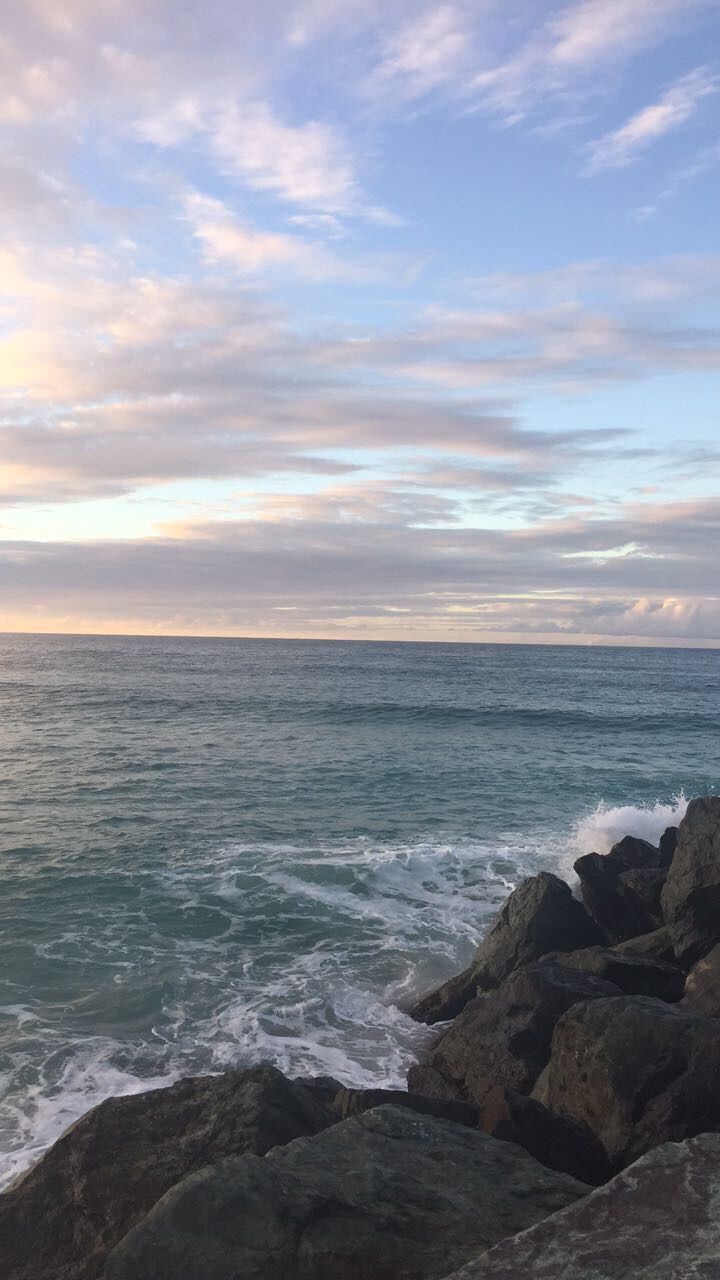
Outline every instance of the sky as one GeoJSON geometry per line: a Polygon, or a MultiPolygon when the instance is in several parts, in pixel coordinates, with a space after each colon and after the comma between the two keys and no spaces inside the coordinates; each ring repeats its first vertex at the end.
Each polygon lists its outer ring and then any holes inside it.
{"type": "Polygon", "coordinates": [[[0,30],[0,630],[720,646],[720,0],[392,0],[25,0],[6,8],[0,30]]]}

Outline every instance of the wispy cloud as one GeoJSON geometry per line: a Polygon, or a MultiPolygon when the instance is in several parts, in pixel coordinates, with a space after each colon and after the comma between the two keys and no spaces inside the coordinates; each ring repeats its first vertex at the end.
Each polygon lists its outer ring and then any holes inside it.
{"type": "Polygon", "coordinates": [[[720,79],[705,68],[697,68],[678,80],[655,102],[641,109],[619,128],[604,135],[588,147],[590,158],[588,172],[594,173],[611,168],[623,168],[632,163],[640,152],[667,134],[688,123],[697,112],[705,99],[719,91],[720,79]]]}

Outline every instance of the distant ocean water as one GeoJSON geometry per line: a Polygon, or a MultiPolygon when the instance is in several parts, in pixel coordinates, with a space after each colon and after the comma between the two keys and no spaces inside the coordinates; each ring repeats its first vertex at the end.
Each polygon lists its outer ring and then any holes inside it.
{"type": "Polygon", "coordinates": [[[697,650],[20,636],[0,636],[0,1183],[6,1184],[83,1112],[108,1095],[155,1087],[186,1074],[216,1071],[268,1058],[290,1073],[330,1073],[357,1085],[397,1085],[429,1034],[401,1011],[413,996],[465,964],[489,918],[521,876],[546,868],[568,876],[579,851],[604,851],[626,831],[653,838],[683,814],[687,797],[717,789],[720,652],[697,650]]]}

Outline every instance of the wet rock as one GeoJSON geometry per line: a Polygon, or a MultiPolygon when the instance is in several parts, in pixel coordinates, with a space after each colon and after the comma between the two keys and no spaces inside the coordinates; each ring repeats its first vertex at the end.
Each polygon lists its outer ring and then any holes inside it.
{"type": "Polygon", "coordinates": [[[707,1134],[679,1144],[665,1144],[648,1154],[591,1195],[516,1236],[507,1239],[445,1280],[586,1280],[708,1280],[720,1276],[720,1236],[717,1225],[717,1205],[720,1198],[720,1136],[707,1134]]]}
{"type": "Polygon", "coordinates": [[[1,1270],[4,1280],[97,1280],[108,1252],[172,1185],[195,1170],[230,1155],[252,1152],[259,1154],[302,1135],[315,1134],[337,1119],[325,1104],[327,1093],[318,1095],[311,1084],[291,1082],[269,1065],[248,1070],[184,1080],[170,1087],[107,1100],[83,1117],[25,1174],[0,1197],[1,1270]]]}
{"type": "Polygon", "coordinates": [[[563,1116],[555,1115],[538,1101],[509,1089],[498,1087],[487,1094],[475,1120],[482,1131],[496,1138],[515,1143],[520,1146],[546,1167],[569,1174],[584,1182],[596,1185],[610,1178],[610,1166],[604,1147],[586,1126],[563,1116]]]}
{"type": "Polygon", "coordinates": [[[301,1139],[260,1159],[254,1156],[231,1158],[190,1177],[171,1190],[113,1252],[106,1265],[105,1280],[283,1280],[416,1280],[443,1275],[507,1235],[525,1228],[588,1193],[585,1184],[544,1168],[519,1148],[462,1126],[393,1107],[382,1107],[344,1121],[312,1139],[301,1139]]]}
{"type": "Polygon", "coordinates": [[[472,1001],[433,1045],[426,1062],[410,1069],[408,1083],[410,1092],[441,1096],[437,1076],[446,1083],[448,1095],[480,1105],[489,1091],[499,1084],[527,1094],[549,1058],[552,1033],[558,1018],[576,1003],[620,994],[618,987],[592,975],[551,965],[535,964],[516,972],[497,990],[472,1001]]]}
{"type": "Polygon", "coordinates": [[[458,1015],[469,1001],[476,996],[478,988],[478,980],[472,965],[459,974],[449,979],[439,987],[428,993],[409,1010],[411,1016],[417,1021],[432,1025],[438,1022],[450,1020],[458,1015]]]}
{"type": "Polygon", "coordinates": [[[720,1024],[691,1010],[650,998],[625,996],[577,1005],[559,1020],[554,1031],[545,1092],[546,1104],[554,1111],[584,1122],[601,1140],[616,1171],[657,1145],[720,1129],[720,1024]]]}
{"type": "Polygon", "coordinates": [[[679,827],[677,845],[662,895],[662,908],[678,960],[692,964],[710,951],[720,940],[720,796],[711,796],[691,801],[679,827]]]}
{"type": "Polygon", "coordinates": [[[683,1004],[687,1004],[704,1015],[715,1018],[720,1018],[720,943],[695,964],[688,974],[683,1004]]]}
{"type": "Polygon", "coordinates": [[[674,965],[677,964],[669,929],[665,925],[651,932],[624,941],[615,945],[613,949],[617,953],[634,956],[652,958],[674,965]]]}
{"type": "Polygon", "coordinates": [[[668,868],[671,865],[677,845],[678,833],[679,828],[676,826],[670,826],[664,832],[659,841],[659,866],[668,868]]]}
{"type": "Polygon", "coordinates": [[[612,943],[652,931],[663,922],[659,898],[665,872],[658,868],[659,851],[647,842],[634,837],[627,837],[615,845],[607,855],[592,853],[579,858],[573,866],[579,878],[582,898],[588,912],[612,943]]]}
{"type": "Polygon", "coordinates": [[[651,957],[626,953],[610,948],[594,947],[564,954],[555,952],[543,958],[543,964],[552,964],[593,974],[610,982],[626,994],[646,995],[670,1002],[681,1000],[685,984],[685,975],[677,967],[651,957]]]}
{"type": "Polygon", "coordinates": [[[471,967],[421,1000],[409,1013],[417,1020],[430,1023],[455,1017],[476,994],[478,989],[491,990],[497,987],[514,971],[535,961],[548,952],[572,950],[605,942],[602,933],[570,891],[566,883],[550,873],[543,873],[524,881],[508,898],[491,929],[479,945],[471,967]]]}
{"type": "Polygon", "coordinates": [[[333,1109],[339,1119],[346,1119],[384,1105],[391,1105],[405,1107],[419,1114],[423,1114],[465,1125],[469,1127],[478,1127],[478,1112],[476,1107],[471,1104],[455,1100],[450,1101],[406,1092],[400,1090],[380,1089],[365,1090],[340,1088],[333,1101],[333,1109]]]}

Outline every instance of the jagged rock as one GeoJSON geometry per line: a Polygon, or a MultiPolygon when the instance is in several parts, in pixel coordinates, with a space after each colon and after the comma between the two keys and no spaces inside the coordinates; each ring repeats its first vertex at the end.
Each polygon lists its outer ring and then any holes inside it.
{"type": "Polygon", "coordinates": [[[615,945],[613,950],[624,955],[653,958],[673,965],[677,964],[669,929],[664,924],[662,927],[651,932],[624,941],[615,945]]]}
{"type": "Polygon", "coordinates": [[[662,1142],[675,1141],[720,1128],[720,1024],[686,1008],[645,997],[624,996],[575,1006],[558,1021],[553,1036],[545,1093],[548,1107],[586,1124],[601,1139],[615,1171],[662,1142]]]}
{"type": "Polygon", "coordinates": [[[586,1126],[563,1116],[555,1115],[538,1101],[507,1088],[497,1087],[487,1094],[476,1116],[476,1122],[482,1131],[496,1138],[515,1143],[520,1146],[545,1166],[570,1175],[595,1186],[610,1178],[610,1167],[604,1147],[586,1126]]]}
{"type": "Polygon", "coordinates": [[[720,1199],[720,1137],[708,1133],[681,1144],[668,1143],[647,1154],[613,1180],[575,1204],[514,1237],[509,1237],[473,1262],[448,1276],[447,1280],[633,1280],[711,1280],[720,1275],[720,1235],[717,1222],[717,1205],[720,1199]]]}
{"type": "Polygon", "coordinates": [[[607,857],[622,864],[625,870],[645,868],[653,868],[659,866],[659,848],[639,837],[633,836],[627,836],[612,846],[607,857]]]}
{"type": "Polygon", "coordinates": [[[720,940],[720,796],[711,796],[691,801],[679,827],[677,845],[662,895],[662,905],[665,921],[669,928],[675,952],[680,961],[692,964],[710,951],[720,940]]]}
{"type": "Polygon", "coordinates": [[[481,1104],[486,1094],[498,1084],[527,1094],[548,1060],[553,1029],[559,1017],[578,1002],[620,994],[619,988],[592,975],[548,965],[535,964],[514,973],[498,990],[472,1000],[432,1047],[426,1063],[410,1069],[408,1077],[409,1092],[443,1096],[437,1082],[437,1076],[447,1083],[449,1096],[481,1104]]]}
{"type": "Polygon", "coordinates": [[[693,966],[687,978],[683,1003],[688,1005],[707,1016],[720,1018],[720,943],[693,966]]]}
{"type": "Polygon", "coordinates": [[[628,836],[616,844],[606,856],[593,853],[582,856],[573,864],[580,881],[582,898],[588,912],[611,942],[619,942],[631,937],[650,932],[662,923],[659,895],[666,872],[658,868],[659,850],[642,839],[628,836]]]}
{"type": "Polygon", "coordinates": [[[478,981],[473,964],[459,974],[449,979],[439,987],[431,991],[421,999],[408,1011],[415,1020],[430,1025],[456,1017],[470,1000],[477,995],[478,981]]]}
{"type": "Polygon", "coordinates": [[[170,1087],[107,1100],[79,1120],[39,1161],[0,1197],[1,1272],[5,1280],[97,1280],[108,1252],[171,1186],[195,1170],[230,1155],[252,1152],[261,1155],[276,1145],[319,1131],[337,1119],[309,1084],[289,1081],[270,1065],[248,1070],[184,1080],[170,1087]]]}
{"type": "Polygon", "coordinates": [[[312,1139],[301,1139],[260,1159],[253,1156],[231,1158],[191,1176],[172,1189],[116,1248],[106,1263],[105,1280],[262,1280],[415,1280],[440,1276],[515,1231],[521,1230],[588,1193],[585,1184],[544,1168],[517,1147],[456,1124],[394,1107],[382,1107],[344,1121],[312,1139]]]}
{"type": "Polygon", "coordinates": [[[618,881],[618,889],[622,897],[630,904],[641,909],[656,928],[662,927],[663,917],[661,903],[661,893],[667,877],[667,868],[635,868],[620,874],[618,881]]]}
{"type": "Polygon", "coordinates": [[[679,830],[677,826],[670,826],[664,832],[659,841],[659,863],[661,867],[669,868],[672,862],[676,848],[679,830]]]}
{"type": "Polygon", "coordinates": [[[678,968],[656,959],[625,953],[610,948],[594,947],[568,953],[553,953],[543,958],[543,963],[591,973],[612,983],[626,994],[648,995],[670,1002],[681,1000],[685,984],[685,975],[678,968]]]}
{"type": "Polygon", "coordinates": [[[333,1100],[333,1109],[339,1119],[346,1119],[383,1105],[391,1105],[405,1107],[417,1113],[451,1121],[471,1127],[478,1127],[478,1110],[474,1105],[456,1100],[446,1101],[434,1097],[408,1093],[400,1090],[380,1089],[350,1089],[341,1087],[333,1100]]]}
{"type": "Polygon", "coordinates": [[[544,872],[526,880],[509,896],[492,928],[478,946],[474,960],[469,968],[437,990],[424,997],[409,1013],[417,1020],[431,1023],[455,1017],[476,994],[477,989],[492,990],[514,971],[535,961],[548,952],[572,950],[605,942],[604,936],[581,905],[572,895],[568,884],[551,874],[544,872]]]}

